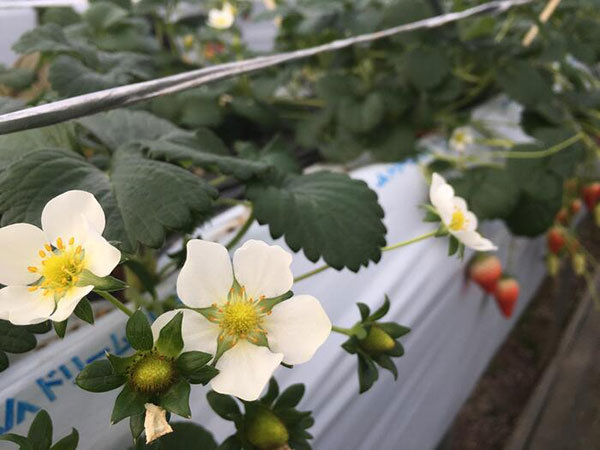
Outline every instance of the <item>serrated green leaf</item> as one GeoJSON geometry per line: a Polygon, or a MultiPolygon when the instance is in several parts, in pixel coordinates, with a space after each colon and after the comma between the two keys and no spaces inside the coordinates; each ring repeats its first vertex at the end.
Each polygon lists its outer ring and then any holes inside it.
{"type": "Polygon", "coordinates": [[[377,92],[373,92],[367,96],[364,100],[358,100],[348,97],[341,100],[337,110],[339,125],[346,128],[352,132],[363,133],[373,130],[383,119],[385,112],[385,105],[382,96],[377,92]]]}
{"type": "Polygon", "coordinates": [[[148,395],[136,391],[128,384],[126,384],[123,389],[116,398],[111,417],[111,423],[115,424],[125,418],[141,414],[145,412],[145,404],[148,400],[148,395]]]}
{"type": "Polygon", "coordinates": [[[0,372],[4,371],[5,370],[9,367],[9,360],[7,355],[4,351],[0,351],[0,372]]]}
{"type": "Polygon", "coordinates": [[[76,384],[81,388],[90,392],[106,392],[118,388],[126,382],[126,376],[117,374],[108,360],[99,360],[93,362],[85,367],[78,375],[76,378],[76,384]]]}
{"type": "Polygon", "coordinates": [[[74,450],[77,448],[79,441],[79,434],[77,430],[73,427],[71,434],[61,439],[52,446],[50,450],[74,450]]]}
{"type": "Polygon", "coordinates": [[[176,357],[180,354],[184,344],[182,336],[182,330],[183,312],[178,312],[166,325],[161,328],[155,347],[160,354],[171,357],[176,357]]]}
{"type": "Polygon", "coordinates": [[[24,68],[13,68],[9,69],[5,68],[0,65],[0,85],[3,85],[13,89],[20,90],[30,86],[36,78],[36,73],[32,69],[24,68]]]}
{"type": "Polygon", "coordinates": [[[81,189],[93,193],[104,208],[107,225],[104,236],[107,240],[119,242],[125,251],[134,251],[138,242],[151,247],[158,247],[163,244],[167,230],[180,230],[190,228],[198,218],[211,212],[212,200],[218,192],[204,181],[185,170],[173,165],[144,158],[138,149],[122,148],[113,156],[113,169],[109,176],[74,153],[57,150],[50,150],[34,153],[13,163],[0,179],[0,207],[2,215],[2,225],[18,222],[39,223],[42,209],[51,198],[70,189],[81,189]]]}
{"type": "Polygon", "coordinates": [[[407,74],[410,81],[418,88],[422,90],[429,90],[439,85],[449,73],[450,65],[443,47],[421,47],[410,51],[407,56],[406,65],[407,74]]]}
{"type": "Polygon", "coordinates": [[[24,327],[16,326],[5,320],[0,320],[0,350],[12,353],[23,353],[34,349],[37,343],[36,338],[24,327]]]}
{"type": "Polygon", "coordinates": [[[218,393],[213,391],[207,392],[207,398],[208,402],[213,410],[221,417],[227,420],[231,421],[235,420],[242,415],[240,410],[237,404],[233,398],[227,395],[218,393]]]}
{"type": "Polygon", "coordinates": [[[143,351],[147,351],[152,349],[154,345],[154,340],[151,328],[147,318],[142,310],[138,309],[128,320],[126,326],[126,334],[129,344],[136,350],[143,351]]]}
{"type": "Polygon", "coordinates": [[[73,312],[80,319],[90,324],[94,325],[94,316],[92,308],[90,303],[88,299],[85,297],[79,301],[76,307],[73,312]]]}
{"type": "Polygon", "coordinates": [[[274,410],[282,408],[292,408],[296,407],[301,400],[305,392],[305,386],[302,384],[295,384],[290,386],[280,394],[274,405],[274,410]]]}
{"type": "Polygon", "coordinates": [[[59,25],[53,23],[49,23],[36,28],[23,34],[16,43],[12,47],[15,52],[22,54],[26,54],[38,52],[70,52],[74,50],[73,44],[67,40],[62,29],[59,25]]]}
{"type": "Polygon", "coordinates": [[[190,384],[184,380],[180,380],[180,381],[171,386],[167,391],[160,396],[160,406],[169,411],[180,416],[187,418],[191,418],[191,413],[189,405],[189,397],[191,389],[190,384]]]}
{"type": "Polygon", "coordinates": [[[35,417],[28,431],[28,438],[33,450],[48,450],[52,444],[52,438],[53,428],[51,418],[47,411],[43,410],[40,410],[35,417]]]}
{"type": "Polygon", "coordinates": [[[401,125],[396,125],[394,127],[380,130],[379,128],[374,132],[375,134],[368,148],[375,158],[381,161],[391,162],[404,160],[417,154],[417,147],[415,134],[413,129],[407,126],[401,125]]]}
{"type": "Polygon", "coordinates": [[[510,97],[526,106],[532,106],[552,96],[552,89],[551,85],[530,62],[522,60],[516,60],[504,65],[500,67],[497,77],[497,81],[510,97]]]}
{"type": "Polygon", "coordinates": [[[293,251],[303,250],[308,259],[314,262],[321,257],[331,266],[339,270],[345,267],[355,271],[372,261],[378,261],[381,256],[380,246],[385,245],[385,227],[382,222],[383,211],[377,200],[377,195],[362,181],[352,179],[346,175],[326,172],[319,172],[301,176],[287,175],[274,184],[258,183],[249,184],[246,196],[253,202],[255,215],[260,224],[268,224],[272,238],[285,237],[286,242],[293,251]]]}
{"type": "Polygon", "coordinates": [[[113,26],[117,25],[122,22],[128,17],[128,12],[114,3],[101,1],[102,2],[93,2],[83,15],[84,20],[97,30],[106,30],[113,26]]]}

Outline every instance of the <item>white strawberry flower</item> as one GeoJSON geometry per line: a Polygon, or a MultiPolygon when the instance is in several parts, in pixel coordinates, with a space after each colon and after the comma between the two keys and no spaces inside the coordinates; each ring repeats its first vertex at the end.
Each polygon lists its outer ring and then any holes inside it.
{"type": "MultiPolygon", "coordinates": [[[[284,301],[271,300],[288,293],[294,281],[290,268],[292,256],[277,245],[270,246],[261,241],[249,240],[233,254],[233,268],[226,248],[218,243],[201,240],[190,240],[187,245],[187,258],[177,281],[177,294],[187,307],[199,310],[184,309],[182,331],[185,351],[197,350],[216,355],[216,367],[221,372],[211,380],[211,387],[217,392],[233,395],[248,401],[256,400],[280,363],[299,364],[309,361],[331,332],[331,322],[317,299],[308,295],[296,295],[284,301]]],[[[180,309],[160,315],[152,326],[156,338],[160,330],[180,309]]]]}
{"type": "Polygon", "coordinates": [[[223,30],[230,28],[233,24],[235,19],[235,9],[229,2],[225,2],[221,9],[214,8],[209,11],[208,22],[207,22],[209,26],[216,29],[223,30]]]}
{"type": "Polygon", "coordinates": [[[457,127],[453,132],[451,137],[449,141],[450,148],[456,152],[463,153],[474,143],[475,139],[475,135],[473,131],[470,127],[457,127]]]}
{"type": "Polygon", "coordinates": [[[496,250],[497,248],[492,242],[487,239],[482,237],[476,230],[478,225],[477,217],[469,210],[466,202],[463,198],[456,196],[453,188],[446,181],[443,177],[436,173],[433,173],[430,189],[430,200],[450,234],[451,234],[466,246],[478,251],[487,251],[496,250]]]}
{"type": "Polygon", "coordinates": [[[81,275],[86,270],[99,277],[107,277],[120,261],[121,252],[106,241],[102,236],[105,226],[105,216],[101,206],[92,194],[84,191],[72,190],[51,199],[44,207],[41,217],[42,229],[27,223],[17,223],[0,228],[0,282],[6,286],[0,290],[0,317],[17,325],[35,324],[50,319],[59,323],[69,317],[81,299],[93,289],[92,285],[80,286],[81,275]]]}

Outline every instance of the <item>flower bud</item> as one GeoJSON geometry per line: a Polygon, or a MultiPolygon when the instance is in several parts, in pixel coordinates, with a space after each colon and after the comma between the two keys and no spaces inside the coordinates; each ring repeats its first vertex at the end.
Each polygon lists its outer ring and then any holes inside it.
{"type": "Polygon", "coordinates": [[[141,354],[136,362],[131,366],[129,374],[131,383],[135,390],[143,392],[156,393],[162,392],[169,388],[175,379],[175,372],[174,363],[172,359],[158,354],[153,351],[146,354],[141,354]]]}
{"type": "Polygon", "coordinates": [[[250,443],[259,449],[264,450],[268,450],[277,449],[287,444],[289,437],[288,431],[282,421],[269,410],[263,409],[254,417],[247,428],[246,436],[250,443]]]}
{"type": "Polygon", "coordinates": [[[368,353],[374,355],[386,352],[392,350],[395,346],[395,342],[393,338],[378,326],[375,325],[370,327],[367,337],[359,341],[360,346],[368,353]]]}
{"type": "Polygon", "coordinates": [[[560,260],[558,256],[554,254],[548,254],[546,261],[547,267],[547,269],[550,275],[554,277],[558,274],[560,267],[560,260]]]}
{"type": "Polygon", "coordinates": [[[572,266],[574,271],[576,275],[580,276],[584,274],[586,269],[586,259],[585,255],[581,253],[578,253],[573,256],[572,261],[572,266]]]}

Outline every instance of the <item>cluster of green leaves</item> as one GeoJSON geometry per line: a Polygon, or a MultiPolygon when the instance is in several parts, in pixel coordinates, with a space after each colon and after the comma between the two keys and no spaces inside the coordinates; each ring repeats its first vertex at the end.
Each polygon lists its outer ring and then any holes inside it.
{"type": "Polygon", "coordinates": [[[0,440],[14,443],[18,445],[20,450],[74,450],[78,447],[79,435],[76,429],[72,429],[72,433],[53,444],[53,427],[51,419],[48,413],[44,410],[40,410],[34,419],[31,425],[27,436],[23,436],[11,433],[0,435],[0,440]]]}
{"type": "Polygon", "coordinates": [[[243,401],[244,414],[240,409],[236,400],[232,397],[212,391],[207,394],[208,401],[213,410],[224,419],[234,422],[237,432],[219,445],[218,449],[223,450],[265,450],[287,446],[295,450],[310,450],[311,446],[308,442],[312,437],[306,430],[312,426],[314,422],[310,411],[300,411],[296,409],[304,394],[306,388],[301,384],[292,385],[280,393],[276,380],[271,378],[268,389],[264,396],[258,400],[251,402],[243,401]]]}
{"type": "Polygon", "coordinates": [[[372,387],[379,377],[378,366],[391,372],[396,380],[398,375],[396,367],[392,358],[404,356],[404,349],[398,339],[408,333],[410,329],[393,322],[379,322],[389,311],[390,304],[389,299],[386,295],[383,305],[371,314],[370,309],[366,304],[357,303],[362,319],[352,327],[349,339],[342,344],[342,348],[351,354],[357,354],[358,360],[359,393],[363,393],[372,387]]]}
{"type": "Polygon", "coordinates": [[[139,309],[127,322],[126,331],[127,339],[136,353],[128,357],[120,357],[107,353],[107,359],[95,361],[84,368],[76,378],[76,382],[79,387],[90,392],[106,392],[124,386],[116,399],[111,418],[113,424],[129,417],[131,431],[135,441],[144,430],[145,404],[152,403],[170,412],[186,418],[191,416],[189,404],[190,384],[207,384],[219,371],[206,363],[212,359],[212,355],[197,351],[181,352],[184,345],[181,332],[183,314],[179,313],[161,329],[158,339],[154,341],[151,328],[145,315],[139,309]],[[138,371],[139,367],[159,361],[160,366],[149,366],[152,370],[138,371]]]}
{"type": "Polygon", "coordinates": [[[51,330],[51,326],[50,321],[43,322],[35,325],[21,326],[16,326],[5,320],[0,320],[0,372],[6,370],[9,366],[9,360],[6,353],[18,354],[27,352],[33,350],[37,344],[35,334],[43,334],[51,330]]]}

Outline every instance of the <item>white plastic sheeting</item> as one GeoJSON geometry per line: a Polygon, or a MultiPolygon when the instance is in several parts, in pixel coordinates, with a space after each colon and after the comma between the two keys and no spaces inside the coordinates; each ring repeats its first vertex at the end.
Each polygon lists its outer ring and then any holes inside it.
{"type": "MultiPolygon", "coordinates": [[[[380,379],[369,392],[359,396],[355,357],[346,353],[339,347],[345,337],[333,334],[312,360],[291,370],[281,367],[275,374],[282,388],[297,382],[305,382],[308,390],[299,408],[313,410],[316,422],[312,430],[315,449],[337,449],[422,450],[433,449],[445,432],[491,358],[528,302],[543,276],[543,242],[514,239],[509,271],[518,275],[523,290],[513,320],[504,320],[492,299],[485,299],[477,286],[464,284],[464,263],[447,256],[447,239],[431,239],[383,255],[381,262],[355,274],[329,270],[294,285],[294,293],[309,293],[319,298],[335,325],[346,327],[356,322],[359,316],[355,303],[361,301],[376,309],[387,295],[393,303],[385,320],[394,320],[413,329],[403,340],[407,355],[396,360],[400,378],[395,383],[388,371],[380,371],[380,379]]],[[[35,408],[46,408],[53,417],[56,437],[67,434],[73,426],[82,434],[80,449],[123,449],[131,443],[127,421],[111,427],[109,421],[112,403],[118,391],[102,394],[87,393],[77,388],[72,381],[80,365],[106,349],[112,352],[126,351],[124,336],[124,314],[115,311],[97,321],[96,327],[86,326],[15,364],[0,376],[0,426],[13,432],[25,433],[34,415],[35,408]]],[[[412,164],[375,165],[358,171],[353,175],[367,181],[377,192],[385,211],[388,243],[409,239],[432,229],[434,225],[421,222],[423,214],[418,205],[426,201],[427,187],[418,167],[412,164]]],[[[205,399],[207,388],[195,387],[192,391],[193,420],[208,427],[220,441],[233,431],[232,423],[224,421],[210,411],[205,399]]],[[[484,227],[484,233],[500,246],[500,255],[504,263],[511,238],[500,224],[484,227]]],[[[243,211],[239,207],[217,217],[203,235],[209,239],[243,211]]],[[[295,274],[301,274],[315,266],[298,253],[292,267],[295,274]]],[[[267,227],[254,225],[246,237],[271,241],[267,227]]],[[[9,444],[0,444],[0,448],[9,448],[9,444]]],[[[276,243],[285,247],[282,239],[276,243]]]]}

